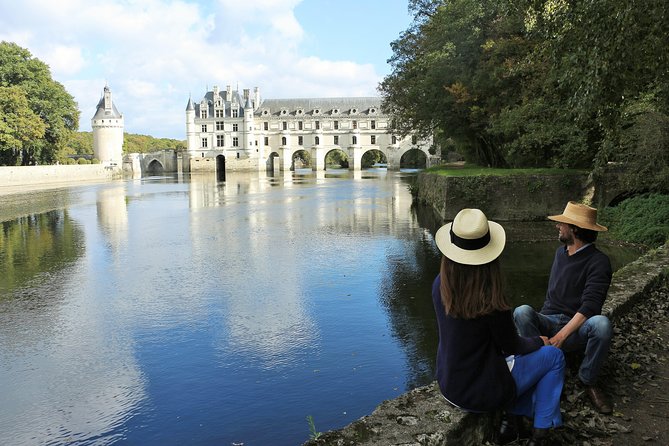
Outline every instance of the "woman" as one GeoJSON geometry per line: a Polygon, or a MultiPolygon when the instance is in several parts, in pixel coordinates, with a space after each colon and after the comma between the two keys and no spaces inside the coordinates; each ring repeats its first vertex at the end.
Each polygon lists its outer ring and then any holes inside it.
{"type": "MultiPolygon", "coordinates": [[[[505,246],[505,233],[501,225],[488,220],[482,211],[475,209],[462,209],[452,222],[437,230],[435,239],[442,256],[440,273],[434,281],[432,295],[439,331],[439,343],[437,355],[437,379],[442,393],[450,403],[466,411],[477,412],[504,410],[509,414],[534,418],[534,429],[528,445],[545,445],[548,429],[562,425],[559,405],[564,379],[564,357],[561,350],[547,345],[547,337],[519,337],[513,322],[511,308],[502,291],[502,277],[498,258],[505,246]]],[[[514,416],[505,416],[497,440],[499,444],[505,444],[518,438],[514,416]]]]}

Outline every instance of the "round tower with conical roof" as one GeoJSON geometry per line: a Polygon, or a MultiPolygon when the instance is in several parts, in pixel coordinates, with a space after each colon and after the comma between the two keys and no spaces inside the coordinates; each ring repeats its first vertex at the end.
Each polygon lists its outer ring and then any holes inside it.
{"type": "Polygon", "coordinates": [[[92,119],[93,145],[94,155],[102,164],[121,167],[123,155],[124,119],[122,114],[118,111],[113,102],[111,90],[106,84],[103,91],[103,96],[100,100],[97,106],[95,115],[92,119]]]}

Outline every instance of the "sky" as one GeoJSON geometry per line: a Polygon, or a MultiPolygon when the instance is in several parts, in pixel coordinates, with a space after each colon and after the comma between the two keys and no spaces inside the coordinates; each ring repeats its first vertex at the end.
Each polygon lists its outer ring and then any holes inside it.
{"type": "Polygon", "coordinates": [[[14,42],[48,65],[53,79],[61,83],[80,105],[80,131],[90,131],[95,108],[106,84],[111,89],[114,103],[125,119],[125,132],[185,140],[185,110],[189,97],[198,102],[215,84],[224,90],[227,85],[240,89],[259,87],[262,98],[376,96],[378,84],[392,71],[386,61],[393,55],[390,46],[411,23],[406,0],[32,0],[0,0],[0,41],[14,42]]]}

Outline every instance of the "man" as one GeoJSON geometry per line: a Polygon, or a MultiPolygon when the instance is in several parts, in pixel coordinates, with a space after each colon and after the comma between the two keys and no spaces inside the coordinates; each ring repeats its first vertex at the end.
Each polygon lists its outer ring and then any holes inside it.
{"type": "Polygon", "coordinates": [[[514,320],[521,336],[532,336],[543,335],[549,337],[549,343],[565,351],[584,351],[584,358],[580,366],[578,376],[585,387],[587,394],[598,411],[606,414],[612,412],[612,406],[604,392],[596,384],[598,375],[608,353],[612,332],[610,320],[600,313],[612,279],[612,270],[608,257],[593,245],[599,232],[608,230],[596,222],[597,210],[591,207],[570,201],[561,215],[549,216],[550,220],[556,221],[560,242],[564,244],[556,252],[550,274],[546,298],[539,314],[530,305],[522,305],[514,310],[514,320]]]}

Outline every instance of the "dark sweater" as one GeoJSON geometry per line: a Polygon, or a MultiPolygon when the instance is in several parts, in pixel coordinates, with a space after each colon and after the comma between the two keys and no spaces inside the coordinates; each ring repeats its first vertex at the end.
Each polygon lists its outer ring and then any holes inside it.
{"type": "Polygon", "coordinates": [[[565,247],[559,247],[556,252],[550,275],[546,298],[541,313],[546,314],[562,314],[572,317],[578,312],[582,314],[587,318],[601,314],[602,307],[610,285],[612,276],[612,268],[608,257],[593,245],[589,245],[573,255],[569,256],[565,247]]]}
{"type": "Polygon", "coordinates": [[[504,358],[508,355],[529,353],[538,349],[544,344],[540,337],[527,338],[519,336],[513,321],[511,310],[494,312],[490,314],[472,319],[454,318],[446,314],[441,300],[439,275],[433,283],[432,296],[439,329],[439,344],[437,354],[436,375],[442,394],[452,403],[466,410],[484,412],[500,409],[505,407],[513,401],[516,395],[515,383],[504,358]]]}

